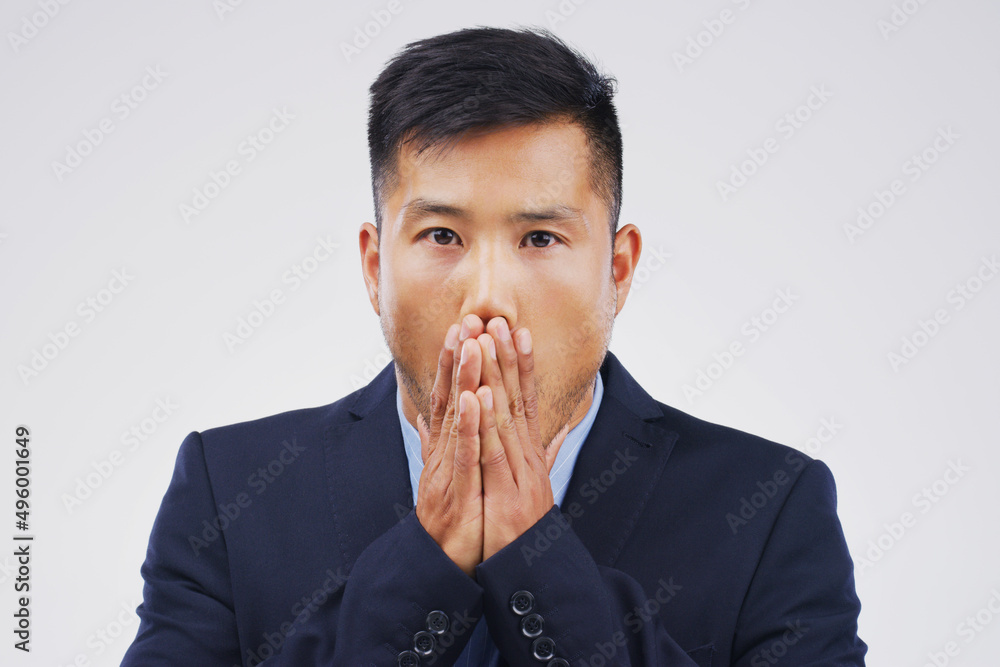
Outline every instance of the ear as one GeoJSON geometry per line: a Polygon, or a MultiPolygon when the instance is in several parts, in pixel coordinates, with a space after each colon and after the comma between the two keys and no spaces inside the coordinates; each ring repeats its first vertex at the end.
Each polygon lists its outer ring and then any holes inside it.
{"type": "Polygon", "coordinates": [[[628,224],[618,230],[615,236],[612,260],[612,273],[617,291],[617,305],[615,315],[619,313],[624,306],[641,252],[642,246],[641,234],[638,228],[632,224],[628,224]]]}
{"type": "Polygon", "coordinates": [[[371,304],[377,315],[380,315],[378,299],[379,279],[379,243],[378,232],[375,226],[369,222],[365,222],[361,226],[359,233],[359,246],[361,258],[362,272],[371,304]]]}

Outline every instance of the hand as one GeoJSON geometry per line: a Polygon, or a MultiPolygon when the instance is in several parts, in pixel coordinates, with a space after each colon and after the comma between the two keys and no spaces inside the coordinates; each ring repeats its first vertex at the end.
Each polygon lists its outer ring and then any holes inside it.
{"type": "Polygon", "coordinates": [[[546,449],[542,441],[538,416],[538,405],[533,376],[534,371],[530,332],[522,327],[516,331],[516,347],[504,317],[495,317],[487,325],[488,332],[478,336],[482,359],[481,386],[476,392],[480,399],[479,443],[483,493],[484,540],[482,558],[487,559],[524,533],[552,508],[554,501],[549,475],[557,453],[569,430],[567,422],[546,449]]]}
{"type": "Polygon", "coordinates": [[[471,325],[467,338],[460,339],[458,323],[450,327],[440,354],[437,372],[431,398],[431,422],[428,426],[420,414],[417,419],[424,467],[419,481],[416,514],[420,523],[447,555],[467,574],[474,577],[475,566],[482,561],[483,537],[483,492],[480,465],[480,403],[474,392],[481,382],[481,349],[475,338],[482,332],[481,321],[477,316],[466,317],[471,325]]]}

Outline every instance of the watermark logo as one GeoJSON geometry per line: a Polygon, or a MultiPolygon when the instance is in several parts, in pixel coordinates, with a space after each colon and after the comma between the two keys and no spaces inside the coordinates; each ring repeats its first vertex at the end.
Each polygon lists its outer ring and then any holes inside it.
{"type": "Polygon", "coordinates": [[[897,32],[909,22],[922,8],[929,0],[904,0],[898,4],[893,4],[892,10],[887,19],[882,17],[876,21],[876,25],[882,35],[884,40],[888,41],[891,35],[897,32]]]}
{"type": "MultiPolygon", "coordinates": [[[[70,319],[56,331],[47,333],[48,342],[32,350],[28,364],[18,364],[16,371],[26,387],[30,380],[39,376],[68,346],[72,339],[82,332],[82,324],[75,319],[70,319]]],[[[112,277],[104,288],[80,302],[75,312],[82,318],[84,325],[93,322],[125,289],[134,279],[134,275],[130,274],[127,266],[112,271],[112,277]]]]}
{"type": "Polygon", "coordinates": [[[888,353],[887,360],[894,373],[898,373],[901,367],[908,364],[942,331],[943,327],[952,321],[952,315],[960,311],[983,290],[986,284],[992,280],[1000,270],[995,254],[988,258],[983,256],[979,265],[972,275],[956,284],[946,295],[946,302],[952,305],[951,313],[946,307],[937,308],[928,319],[918,318],[916,329],[901,338],[901,344],[899,348],[888,353]]]}
{"type": "MultiPolygon", "coordinates": [[[[220,512],[210,519],[203,519],[201,535],[188,535],[188,542],[196,557],[200,555],[200,551],[206,549],[214,542],[242,515],[244,510],[252,505],[253,499],[248,492],[240,492],[229,502],[216,503],[220,512]]],[[[297,444],[296,438],[292,437],[290,442],[286,440],[282,442],[282,450],[266,466],[262,466],[248,476],[246,485],[255,491],[255,496],[260,496],[295,462],[307,448],[297,444]]]]}
{"type": "MultiPolygon", "coordinates": [[[[230,353],[234,353],[238,347],[247,342],[266,321],[273,317],[278,307],[286,302],[286,293],[280,286],[272,289],[261,299],[254,300],[250,311],[244,316],[240,316],[234,330],[223,332],[223,340],[230,353]]],[[[317,237],[317,242],[309,254],[292,264],[281,276],[281,283],[288,286],[288,292],[295,292],[331,258],[335,249],[339,248],[340,244],[332,241],[329,234],[324,237],[317,237]]]]}
{"type": "Polygon", "coordinates": [[[110,105],[110,114],[98,121],[94,127],[86,128],[82,131],[82,138],[75,143],[66,145],[63,161],[54,160],[51,165],[57,180],[61,182],[76,169],[104,142],[107,137],[117,129],[116,121],[121,122],[127,119],[148,97],[151,92],[157,89],[169,75],[157,65],[147,67],[144,75],[139,82],[117,97],[110,105]]]}
{"type": "Polygon", "coordinates": [[[883,523],[884,531],[875,538],[869,541],[863,556],[857,560],[857,575],[861,577],[887,554],[894,546],[900,542],[907,532],[916,526],[920,515],[925,515],[944,498],[955,485],[964,478],[972,469],[962,463],[961,459],[948,461],[948,467],[941,476],[912,496],[911,504],[920,514],[909,511],[902,512],[897,519],[889,523],[883,523]]]}
{"type": "MultiPolygon", "coordinates": [[[[992,622],[1000,613],[1000,591],[993,587],[990,592],[991,596],[982,607],[973,614],[966,616],[964,620],[957,624],[954,634],[964,641],[965,645],[971,644],[992,622]]],[[[940,651],[932,651],[927,653],[927,660],[922,667],[945,667],[951,663],[952,659],[960,655],[962,647],[955,639],[945,642],[940,651]]]]}
{"type": "MultiPolygon", "coordinates": [[[[715,185],[722,201],[726,202],[734,194],[748,183],[781,147],[779,139],[769,136],[760,147],[753,147],[746,150],[747,158],[730,166],[730,174],[727,180],[718,180],[715,185]]],[[[774,127],[784,140],[789,140],[813,118],[814,114],[825,106],[833,94],[823,85],[810,87],[810,92],[803,103],[785,114],[775,122],[774,127]]]]}
{"type": "MultiPolygon", "coordinates": [[[[852,244],[878,222],[908,191],[907,185],[902,178],[895,178],[884,189],[876,189],[871,200],[865,205],[858,207],[855,223],[844,223],[843,229],[848,241],[852,244]]],[[[937,128],[937,135],[921,152],[912,154],[900,167],[903,176],[909,176],[909,183],[916,183],[938,161],[940,157],[952,147],[961,136],[950,126],[937,128]]]]}
{"type": "MultiPolygon", "coordinates": [[[[690,66],[720,39],[729,26],[736,22],[738,15],[732,10],[727,8],[720,11],[717,17],[703,20],[702,24],[703,28],[693,35],[689,36],[686,44],[683,50],[672,52],[673,60],[680,73],[684,72],[685,68],[690,66]]],[[[753,0],[731,0],[736,6],[743,12],[751,6],[753,0]]]]}
{"type": "Polygon", "coordinates": [[[186,224],[190,224],[193,218],[198,216],[233,183],[234,179],[241,174],[244,166],[252,162],[289,126],[295,115],[283,107],[272,109],[273,114],[266,124],[254,133],[248,135],[237,147],[236,153],[238,157],[228,160],[220,171],[210,170],[207,181],[203,185],[194,187],[192,191],[193,195],[190,203],[182,202],[178,207],[181,218],[186,224]]]}
{"type": "MultiPolygon", "coordinates": [[[[63,493],[61,499],[67,512],[71,514],[93,495],[95,491],[105,484],[125,462],[126,453],[118,449],[110,451],[107,457],[91,462],[91,470],[85,475],[76,477],[73,493],[63,493]]],[[[150,438],[160,427],[180,406],[170,398],[156,398],[156,405],[149,415],[122,433],[120,437],[121,443],[127,447],[127,452],[135,452],[141,444],[150,438]]]]}
{"type": "Polygon", "coordinates": [[[741,326],[740,332],[747,339],[745,345],[742,339],[733,340],[722,352],[713,353],[713,360],[704,368],[697,371],[694,382],[686,384],[681,388],[690,405],[702,396],[734,366],[735,360],[746,352],[747,345],[757,342],[763,334],[771,329],[783,314],[787,313],[799,297],[791,292],[790,288],[776,291],[776,297],[770,306],[763,309],[759,314],[752,317],[741,326]]]}
{"type": "Polygon", "coordinates": [[[19,53],[20,49],[33,39],[62,11],[62,7],[68,4],[72,0],[38,0],[37,4],[40,10],[22,17],[20,26],[17,32],[9,31],[7,35],[11,47],[15,54],[19,53]]]}
{"type": "Polygon", "coordinates": [[[740,497],[739,507],[736,511],[727,513],[725,518],[733,534],[737,534],[740,528],[748,524],[770,501],[776,497],[780,489],[793,480],[793,475],[801,471],[806,465],[805,459],[796,451],[791,451],[785,456],[784,463],[790,467],[792,475],[788,474],[784,468],[777,469],[770,478],[756,481],[756,490],[748,496],[740,497]]]}
{"type": "Polygon", "coordinates": [[[400,0],[389,0],[385,7],[370,11],[371,19],[362,26],[355,26],[353,38],[350,43],[343,41],[339,45],[345,60],[349,63],[373,42],[371,41],[380,35],[383,29],[387,28],[394,18],[402,12],[403,8],[400,0]]]}

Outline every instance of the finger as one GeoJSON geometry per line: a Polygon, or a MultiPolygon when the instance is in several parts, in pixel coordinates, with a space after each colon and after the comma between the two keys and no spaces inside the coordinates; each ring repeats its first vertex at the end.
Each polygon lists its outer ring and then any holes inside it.
{"type": "MultiPolygon", "coordinates": [[[[437,457],[431,458],[428,456],[423,456],[425,464],[420,474],[418,482],[418,495],[417,504],[420,505],[430,492],[428,489],[433,483],[429,481],[433,478],[440,462],[437,457]]],[[[417,420],[417,426],[421,439],[422,456],[424,451],[427,447],[425,443],[429,440],[429,433],[427,425],[422,415],[418,413],[417,420]]]]}
{"type": "Polygon", "coordinates": [[[445,406],[441,415],[441,420],[436,430],[432,428],[430,440],[439,444],[442,440],[446,441],[441,460],[448,460],[448,476],[450,474],[453,452],[447,453],[449,443],[454,444],[457,437],[457,425],[458,397],[461,392],[458,382],[463,344],[468,335],[468,326],[464,324],[464,319],[449,327],[446,345],[453,341],[451,360],[450,384],[445,406]]]}
{"type": "MultiPolygon", "coordinates": [[[[467,338],[479,335],[478,327],[482,326],[481,320],[473,314],[468,314],[454,325],[457,337],[455,345],[453,349],[451,383],[447,406],[445,415],[453,419],[457,413],[457,397],[459,392],[458,385],[458,375],[463,344],[467,338]]],[[[453,421],[448,423],[447,428],[452,428],[454,425],[453,421]]],[[[447,427],[443,423],[442,430],[447,427]]]]}
{"type": "Polygon", "coordinates": [[[485,331],[485,324],[479,316],[473,313],[468,313],[463,319],[469,329],[469,333],[468,337],[476,338],[485,331]]]}
{"type": "Polygon", "coordinates": [[[480,418],[479,433],[482,486],[484,497],[505,498],[512,486],[516,486],[508,461],[506,451],[500,439],[494,407],[497,403],[490,386],[483,386],[476,392],[480,403],[480,418]]]}
{"type": "Polygon", "coordinates": [[[418,414],[418,431],[421,436],[421,456],[425,465],[438,440],[452,388],[453,369],[459,329],[458,324],[454,324],[449,327],[446,335],[444,344],[439,354],[438,366],[434,384],[431,394],[431,421],[429,425],[418,414]],[[424,422],[424,429],[419,429],[419,422],[424,422]]]}
{"type": "Polygon", "coordinates": [[[494,404],[493,409],[499,443],[505,451],[506,463],[516,484],[521,480],[525,462],[522,447],[526,445],[520,439],[523,435],[518,431],[516,421],[509,408],[509,401],[499,360],[500,355],[492,336],[487,332],[478,338],[483,355],[482,385],[489,387],[494,404]]]}
{"type": "Polygon", "coordinates": [[[479,496],[482,490],[482,484],[480,466],[480,438],[479,434],[480,404],[475,394],[464,389],[459,396],[459,409],[456,445],[453,464],[452,481],[456,498],[469,499],[479,496]]]}
{"type": "MultiPolygon", "coordinates": [[[[453,408],[448,412],[452,417],[448,420],[450,423],[445,450],[442,457],[442,472],[446,478],[453,475],[453,467],[455,451],[458,446],[460,437],[458,411],[460,405],[458,400],[465,391],[473,393],[479,387],[481,367],[481,358],[478,342],[474,339],[466,339],[460,346],[461,350],[456,377],[455,395],[456,399],[453,408]]],[[[476,429],[478,435],[478,423],[476,429]]],[[[478,466],[478,454],[476,460],[478,466]]]]}
{"type": "MultiPolygon", "coordinates": [[[[506,418],[505,413],[510,415],[520,443],[522,443],[518,458],[523,461],[531,450],[532,437],[524,410],[524,389],[521,385],[519,365],[519,356],[505,318],[494,318],[492,323],[498,343],[498,358],[506,394],[505,409],[497,408],[498,421],[502,426],[506,418]]],[[[515,476],[519,470],[514,467],[515,476]]]]}
{"type": "Polygon", "coordinates": [[[516,341],[519,385],[520,389],[525,423],[530,435],[530,441],[535,448],[535,453],[538,461],[544,463],[546,459],[546,444],[541,441],[538,400],[534,380],[534,363],[532,339],[529,330],[522,328],[517,331],[516,341]]]}

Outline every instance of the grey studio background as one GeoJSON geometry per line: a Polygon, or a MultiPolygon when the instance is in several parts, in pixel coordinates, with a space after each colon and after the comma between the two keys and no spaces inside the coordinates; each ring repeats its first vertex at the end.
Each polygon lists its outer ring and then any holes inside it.
{"type": "Polygon", "coordinates": [[[366,139],[367,88],[390,55],[411,40],[473,25],[542,25],[594,57],[619,80],[618,105],[626,147],[622,224],[635,223],[643,233],[643,250],[631,295],[616,324],[611,348],[652,396],[685,411],[797,447],[832,467],[863,608],[859,626],[873,665],[995,665],[1000,651],[1000,556],[997,430],[1000,239],[996,204],[1000,70],[1000,5],[989,0],[849,0],[835,3],[751,0],[651,3],[592,0],[493,3],[422,0],[379,0],[351,3],[197,0],[174,2],[7,0],[0,9],[0,89],[3,93],[0,243],[3,467],[0,536],[0,663],[7,665],[116,665],[136,632],[145,546],[181,441],[188,432],[336,400],[367,382],[390,359],[361,277],[357,236],[362,221],[373,221],[366,139]],[[15,428],[31,430],[31,653],[15,650],[15,428]]]}

